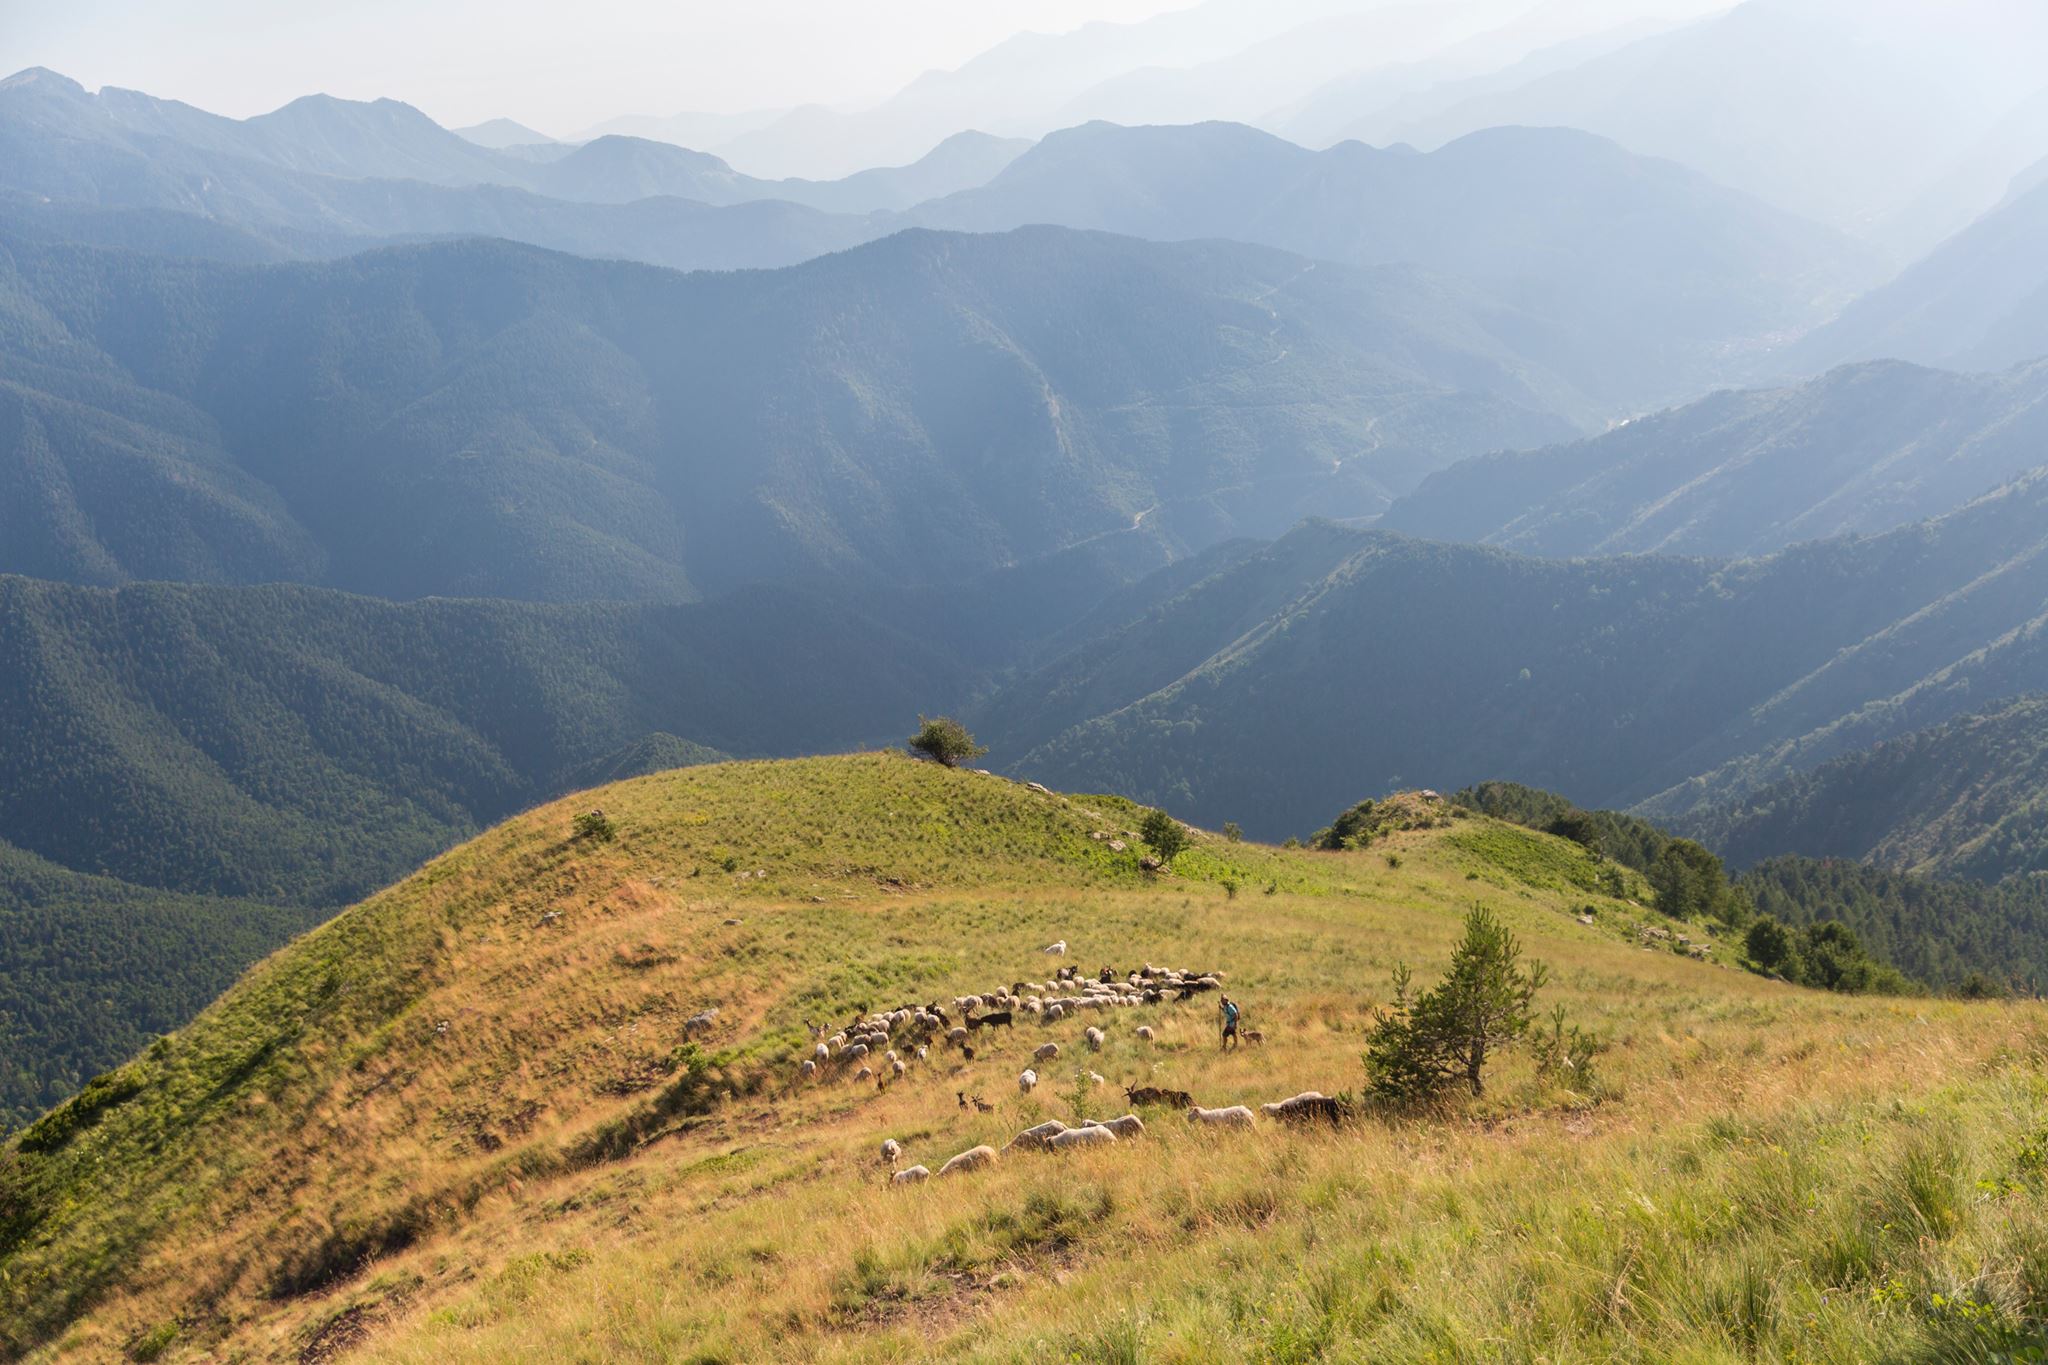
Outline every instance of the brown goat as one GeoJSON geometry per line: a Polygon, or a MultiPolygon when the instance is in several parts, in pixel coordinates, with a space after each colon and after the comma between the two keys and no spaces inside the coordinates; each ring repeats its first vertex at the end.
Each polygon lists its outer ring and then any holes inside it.
{"type": "Polygon", "coordinates": [[[1185,1091],[1151,1087],[1132,1088],[1126,1085],[1125,1090],[1128,1102],[1134,1105],[1159,1105],[1185,1109],[1194,1106],[1193,1098],[1185,1091]]]}

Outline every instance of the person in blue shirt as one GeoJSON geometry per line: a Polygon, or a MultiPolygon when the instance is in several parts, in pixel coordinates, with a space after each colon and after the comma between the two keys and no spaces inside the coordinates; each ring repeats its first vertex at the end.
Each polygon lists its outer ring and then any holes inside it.
{"type": "Polygon", "coordinates": [[[1237,1002],[1224,995],[1221,1000],[1222,1033],[1220,1046],[1227,1048],[1235,1044],[1242,1045],[1239,1036],[1240,1009],[1237,1002]]]}

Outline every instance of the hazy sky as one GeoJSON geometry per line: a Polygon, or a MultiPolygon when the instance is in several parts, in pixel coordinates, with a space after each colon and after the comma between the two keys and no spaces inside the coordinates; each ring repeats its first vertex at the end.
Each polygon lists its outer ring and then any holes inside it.
{"type": "Polygon", "coordinates": [[[732,112],[810,102],[838,103],[882,97],[927,69],[952,67],[1017,31],[1060,32],[1094,19],[1129,20],[1188,6],[1193,0],[639,0],[0,0],[0,75],[31,65],[48,66],[86,84],[133,87],[237,117],[266,111],[309,91],[354,98],[399,96],[451,126],[505,114],[559,136],[623,113],[732,112]]]}

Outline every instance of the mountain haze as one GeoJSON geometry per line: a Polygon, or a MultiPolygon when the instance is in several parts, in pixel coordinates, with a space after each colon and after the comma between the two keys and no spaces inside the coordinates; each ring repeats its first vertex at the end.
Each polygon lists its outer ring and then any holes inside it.
{"type": "Polygon", "coordinates": [[[0,416],[20,435],[0,457],[15,534],[0,544],[0,570],[104,584],[149,576],[239,582],[293,579],[405,599],[432,594],[676,600],[758,579],[851,571],[926,583],[1028,560],[1154,517],[1189,547],[1238,533],[1274,534],[1311,509],[1363,516],[1459,455],[1568,436],[1583,400],[1501,340],[1488,302],[1405,269],[1356,271],[1224,242],[1170,247],[1040,228],[991,238],[913,232],[782,272],[687,276],[476,242],[375,253],[326,264],[250,269],[21,242],[0,265],[16,380],[0,389],[0,416]]]}
{"type": "Polygon", "coordinates": [[[1632,155],[1607,140],[1564,129],[1499,128],[1461,139],[1430,155],[1346,143],[1319,154],[1241,125],[1215,123],[1184,127],[1085,126],[1050,135],[985,186],[924,206],[912,216],[931,226],[983,231],[1045,221],[1166,240],[1217,237],[1259,242],[1315,258],[1366,265],[1406,262],[1472,281],[1517,311],[1524,343],[1611,411],[1632,412],[1764,363],[1767,342],[1811,328],[1876,276],[1874,261],[1847,240],[1671,164],[1632,155]]]}
{"type": "MultiPolygon", "coordinates": [[[[1503,91],[1490,91],[1385,133],[1430,148],[1478,129],[1505,124],[1568,125],[1613,138],[1639,153],[1667,157],[1794,212],[1881,240],[1903,260],[1936,245],[1944,220],[1919,220],[1917,233],[1898,234],[1913,221],[1896,216],[2039,91],[2048,44],[2048,16],[2034,6],[1975,0],[1930,7],[1911,0],[1747,0],[1726,12],[1503,91]]],[[[1952,226],[1991,206],[1987,199],[1945,219],[1952,226]]]]}

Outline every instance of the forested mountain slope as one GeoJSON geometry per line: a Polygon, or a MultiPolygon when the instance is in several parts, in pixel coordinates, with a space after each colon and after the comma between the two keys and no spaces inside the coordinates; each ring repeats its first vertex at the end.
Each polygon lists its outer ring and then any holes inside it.
{"type": "Polygon", "coordinates": [[[2048,360],[2004,372],[1968,376],[1888,361],[1846,367],[1800,386],[1749,392],[1724,392],[1586,440],[1542,450],[1479,456],[1436,474],[1390,509],[1378,525],[1429,539],[1471,541],[1546,556],[1652,553],[1736,557],[1771,553],[1795,543],[1849,533],[1875,533],[1952,511],[2011,478],[2048,463],[2048,360]]]}
{"type": "Polygon", "coordinates": [[[14,1129],[77,1091],[89,1078],[141,1050],[154,1036],[182,1026],[254,962],[330,912],[158,890],[73,872],[0,842],[0,1131],[14,1129]]]}
{"type": "Polygon", "coordinates": [[[1694,812],[1680,826],[1740,867],[1782,854],[1853,859],[1916,874],[1997,881],[2012,875],[2048,873],[2048,701],[2035,696],[1971,714],[1852,753],[1779,781],[1730,804],[1694,812]]]}
{"type": "Polygon", "coordinates": [[[965,679],[944,655],[889,627],[804,594],[768,588],[701,606],[549,605],[439,599],[402,606],[315,589],[143,585],[112,591],[0,578],[0,828],[10,842],[73,869],[174,890],[329,906],[353,899],[482,825],[557,791],[586,765],[658,731],[740,754],[828,751],[884,737],[960,690],[965,679]]]}
{"type": "Polygon", "coordinates": [[[329,263],[252,268],[16,241],[0,255],[0,314],[3,318],[0,569],[51,578],[314,582],[403,599],[429,594],[673,600],[762,578],[870,572],[900,583],[948,580],[1054,552],[1155,516],[1191,549],[1235,533],[1275,534],[1309,510],[1362,516],[1455,457],[1567,436],[1585,400],[1509,344],[1514,320],[1468,290],[1400,268],[1358,271],[1224,242],[1169,247],[1046,228],[986,237],[913,232],[785,271],[689,276],[481,241],[380,252],[329,263]]]}
{"type": "Polygon", "coordinates": [[[1643,558],[1548,561],[1325,526],[1309,526],[1189,587],[1175,581],[1152,603],[1011,688],[983,713],[985,738],[1015,736],[1017,770],[1074,786],[1120,785],[1204,820],[1232,819],[1265,836],[1307,832],[1363,792],[1424,783],[1446,789],[1495,776],[1568,792],[1592,805],[1625,806],[1662,793],[1663,806],[1747,790],[1834,753],[1958,714],[1979,697],[2048,686],[2048,479],[2035,477],[1940,520],[1875,537],[1825,541],[1746,563],[1643,558]],[[1075,697],[1092,718],[1059,733],[1035,697],[1075,697]]]}

